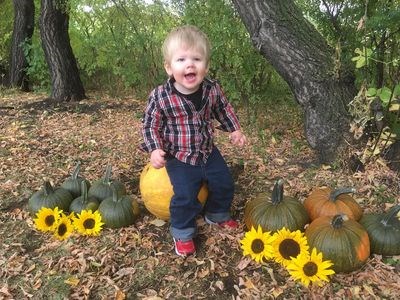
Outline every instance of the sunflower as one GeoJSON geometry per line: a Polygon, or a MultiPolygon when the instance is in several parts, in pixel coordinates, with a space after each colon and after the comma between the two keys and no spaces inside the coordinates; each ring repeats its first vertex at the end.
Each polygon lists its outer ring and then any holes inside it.
{"type": "Polygon", "coordinates": [[[243,250],[243,255],[250,255],[255,261],[260,263],[264,259],[273,258],[273,250],[272,243],[274,239],[270,233],[271,232],[263,232],[261,226],[258,226],[257,230],[252,226],[251,230],[245,233],[245,237],[241,241],[241,247],[243,250]]]}
{"type": "Polygon", "coordinates": [[[274,253],[274,259],[279,263],[285,266],[292,260],[290,259],[297,257],[300,253],[307,252],[309,248],[306,237],[304,235],[300,230],[294,231],[292,232],[284,227],[276,232],[274,234],[275,239],[273,243],[274,253]]]}
{"type": "Polygon", "coordinates": [[[70,236],[74,229],[70,218],[64,214],[61,214],[61,216],[55,226],[54,231],[54,235],[57,239],[62,240],[64,240],[70,236]]]}
{"type": "Polygon", "coordinates": [[[313,248],[311,255],[307,252],[301,253],[297,258],[293,258],[291,262],[288,264],[287,269],[290,275],[296,280],[300,280],[303,285],[308,286],[311,282],[315,282],[318,286],[322,286],[324,281],[329,282],[328,274],[329,275],[336,273],[331,269],[329,269],[333,264],[330,260],[323,261],[323,256],[321,252],[319,254],[316,249],[317,248],[313,248]]]}
{"type": "Polygon", "coordinates": [[[91,210],[82,210],[80,214],[77,215],[77,217],[73,217],[73,220],[74,226],[78,232],[84,235],[98,235],[102,228],[104,224],[101,220],[101,216],[99,212],[95,210],[94,214],[91,210]]]}
{"type": "Polygon", "coordinates": [[[59,219],[62,212],[62,210],[59,210],[57,206],[53,209],[45,207],[42,207],[36,214],[37,219],[36,217],[34,220],[35,226],[38,230],[45,232],[49,231],[53,231],[57,222],[59,219]]]}

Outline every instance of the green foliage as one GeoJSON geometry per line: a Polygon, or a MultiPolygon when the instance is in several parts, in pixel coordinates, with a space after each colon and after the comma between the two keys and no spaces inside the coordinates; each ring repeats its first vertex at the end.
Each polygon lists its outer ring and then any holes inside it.
{"type": "Polygon", "coordinates": [[[356,63],[356,68],[361,70],[358,74],[363,83],[360,92],[351,104],[356,102],[363,103],[368,106],[355,111],[353,106],[350,110],[353,116],[358,115],[360,121],[360,117],[365,121],[361,122],[356,120],[353,126],[364,130],[366,125],[370,123],[375,124],[382,124],[372,136],[372,140],[367,146],[364,153],[367,157],[373,156],[381,153],[391,145],[395,140],[399,139],[400,129],[400,111],[399,107],[400,103],[400,75],[398,67],[400,59],[399,46],[400,31],[398,30],[398,26],[400,19],[400,1],[372,1],[367,10],[366,14],[363,18],[363,23],[358,27],[363,34],[361,42],[363,46],[363,50],[356,48],[355,52],[356,56],[351,59],[356,63]],[[370,111],[370,106],[382,106],[382,112],[370,111]],[[359,113],[361,109],[364,113],[359,113]]]}
{"type": "Polygon", "coordinates": [[[348,0],[343,1],[329,0],[324,1],[314,0],[296,0],[297,4],[301,7],[305,15],[316,27],[332,46],[336,47],[336,63],[348,65],[352,60],[356,76],[356,81],[360,87],[359,94],[349,103],[349,111],[353,119],[352,129],[356,138],[360,138],[369,125],[368,135],[373,137],[368,143],[363,157],[379,154],[395,140],[400,136],[399,86],[400,34],[398,25],[400,21],[400,1],[384,0],[372,0],[368,1],[348,0]],[[380,104],[383,110],[378,112],[372,111],[371,107],[377,108],[380,104]]]}
{"type": "Polygon", "coordinates": [[[212,0],[202,1],[172,1],[171,5],[158,0],[151,4],[146,4],[142,1],[127,2],[115,0],[111,3],[107,1],[81,1],[72,5],[70,32],[71,42],[86,86],[90,88],[101,88],[118,93],[129,91],[134,91],[138,97],[145,97],[152,88],[166,80],[161,53],[161,46],[166,35],[173,27],[184,24],[195,24],[209,35],[213,48],[210,76],[219,79],[231,101],[247,107],[250,111],[257,112],[257,107],[262,103],[285,101],[291,97],[288,87],[261,55],[256,52],[242,23],[229,2],[212,0]],[[271,97],[265,96],[271,93],[271,97]]]}
{"type": "Polygon", "coordinates": [[[301,8],[305,16],[317,29],[332,47],[336,48],[336,52],[340,51],[340,59],[342,63],[344,63],[351,58],[353,51],[361,38],[362,35],[357,31],[357,24],[364,14],[364,1],[344,0],[345,1],[329,0],[322,1],[318,0],[296,0],[296,4],[301,8]]]}
{"type": "Polygon", "coordinates": [[[292,97],[286,84],[279,76],[272,67],[256,50],[251,43],[248,32],[233,8],[231,2],[227,1],[213,0],[206,0],[204,1],[188,1],[181,3],[182,23],[195,25],[202,29],[209,37],[212,47],[212,53],[210,71],[210,76],[215,78],[220,81],[231,102],[246,107],[248,112],[247,121],[251,123],[251,119],[255,119],[260,111],[260,106],[265,108],[273,103],[285,102],[292,97]]]}
{"type": "MultiPolygon", "coordinates": [[[[248,114],[248,123],[257,120],[261,108],[275,103],[292,101],[292,96],[287,85],[261,55],[254,49],[248,34],[230,1],[209,0],[203,1],[184,1],[180,0],[164,1],[83,0],[70,0],[68,4],[68,12],[70,16],[69,31],[71,45],[79,67],[81,77],[87,90],[100,89],[110,92],[113,96],[125,93],[134,93],[136,97],[143,98],[147,96],[151,89],[165,81],[167,77],[163,65],[161,46],[166,35],[174,27],[184,24],[193,24],[205,31],[210,38],[213,48],[210,76],[220,81],[230,100],[237,106],[246,107],[248,114]]],[[[49,89],[51,84],[48,70],[41,45],[38,24],[40,9],[39,1],[35,0],[36,8],[36,26],[31,44],[25,42],[24,49],[29,65],[27,71],[35,90],[49,89]]],[[[12,28],[12,21],[9,17],[0,19],[9,21],[7,33],[11,38],[12,28]]],[[[9,13],[13,5],[8,6],[9,13]]],[[[9,53],[9,47],[3,51],[9,53]]]]}
{"type": "Polygon", "coordinates": [[[29,77],[34,91],[42,91],[49,90],[51,85],[48,67],[45,59],[43,50],[40,44],[40,41],[35,34],[30,44],[26,40],[23,46],[24,53],[27,60],[29,66],[26,71],[26,72],[29,77]]]}
{"type": "Polygon", "coordinates": [[[12,1],[2,1],[0,4],[0,67],[8,68],[11,44],[12,40],[13,19],[9,17],[14,15],[14,13],[12,1]]]}
{"type": "Polygon", "coordinates": [[[361,51],[359,48],[356,48],[354,52],[358,55],[354,57],[353,56],[351,60],[355,62],[356,62],[356,67],[357,69],[361,68],[367,64],[369,59],[370,59],[372,52],[372,50],[364,47],[363,48],[361,51]]]}
{"type": "Polygon", "coordinates": [[[133,91],[140,97],[147,95],[151,88],[160,83],[166,78],[163,68],[160,50],[163,38],[167,32],[174,24],[175,17],[168,11],[166,5],[160,2],[148,5],[141,1],[128,2],[124,1],[80,1],[71,12],[70,36],[73,48],[86,85],[90,88],[101,88],[120,93],[126,91],[133,91]]]}

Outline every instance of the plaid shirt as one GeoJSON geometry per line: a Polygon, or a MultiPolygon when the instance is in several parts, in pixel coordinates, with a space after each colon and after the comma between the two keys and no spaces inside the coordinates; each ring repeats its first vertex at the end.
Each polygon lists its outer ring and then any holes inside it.
{"type": "Polygon", "coordinates": [[[213,119],[218,120],[221,125],[217,128],[228,132],[232,132],[240,129],[238,119],[234,112],[233,107],[227,101],[219,84],[215,81],[208,79],[204,79],[203,84],[203,102],[199,111],[196,111],[194,104],[190,101],[179,95],[173,89],[173,79],[169,79],[164,85],[160,85],[151,92],[145,112],[144,116],[142,133],[145,141],[140,146],[143,151],[150,152],[157,149],[162,149],[172,156],[183,162],[193,165],[199,165],[201,161],[206,162],[214,146],[213,139],[214,128],[213,119]]]}

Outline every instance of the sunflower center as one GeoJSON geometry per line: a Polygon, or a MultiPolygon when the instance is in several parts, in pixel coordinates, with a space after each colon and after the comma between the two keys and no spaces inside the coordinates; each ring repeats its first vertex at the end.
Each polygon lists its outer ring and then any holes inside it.
{"type": "Polygon", "coordinates": [[[260,253],[264,251],[264,242],[260,239],[254,239],[252,242],[251,247],[252,251],[256,254],[260,253]]]}
{"type": "Polygon", "coordinates": [[[57,232],[59,236],[64,236],[62,235],[66,234],[67,230],[67,226],[63,223],[61,223],[58,227],[58,228],[57,232]]]}
{"type": "Polygon", "coordinates": [[[49,215],[45,217],[45,224],[48,226],[52,226],[54,224],[55,220],[54,216],[53,215],[49,215]]]}
{"type": "Polygon", "coordinates": [[[303,267],[304,274],[309,277],[316,275],[318,271],[318,266],[313,262],[307,262],[303,267]]]}
{"type": "Polygon", "coordinates": [[[300,247],[298,243],[292,239],[284,239],[279,245],[279,252],[282,256],[283,258],[288,260],[292,258],[290,257],[297,257],[300,253],[300,247]]]}
{"type": "Polygon", "coordinates": [[[93,229],[95,226],[95,220],[90,218],[91,219],[86,219],[83,223],[84,228],[87,229],[93,229]]]}

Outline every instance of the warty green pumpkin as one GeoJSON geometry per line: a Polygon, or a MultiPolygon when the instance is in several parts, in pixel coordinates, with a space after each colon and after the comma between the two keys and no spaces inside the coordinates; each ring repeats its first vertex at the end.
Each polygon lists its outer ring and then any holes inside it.
{"type": "Polygon", "coordinates": [[[42,208],[44,207],[53,209],[57,207],[65,212],[69,211],[69,206],[73,199],[73,197],[69,191],[63,188],[56,188],[55,190],[49,181],[45,181],[41,189],[33,194],[28,201],[28,208],[30,212],[34,215],[42,208]]]}
{"type": "Polygon", "coordinates": [[[74,198],[78,198],[81,194],[81,182],[85,181],[88,188],[90,187],[90,182],[83,177],[79,175],[80,171],[81,162],[79,160],[71,176],[66,179],[61,185],[61,187],[69,191],[73,197],[74,198]]]}
{"type": "Polygon", "coordinates": [[[98,210],[106,227],[112,228],[116,228],[125,227],[133,224],[139,215],[140,211],[138,203],[132,196],[128,195],[120,195],[115,187],[112,187],[113,195],[103,200],[100,204],[98,210]]]}
{"type": "Polygon", "coordinates": [[[99,202],[98,202],[97,198],[88,195],[88,189],[87,185],[85,181],[81,181],[81,196],[78,197],[73,200],[70,205],[69,210],[70,212],[74,212],[75,214],[79,214],[83,210],[90,210],[93,212],[97,210],[99,206],[99,202]]]}
{"type": "Polygon", "coordinates": [[[364,215],[361,219],[360,222],[364,227],[368,233],[370,239],[371,247],[371,252],[377,254],[387,256],[400,255],[400,203],[399,205],[394,206],[384,213],[373,213],[364,215]]]}
{"type": "Polygon", "coordinates": [[[316,248],[318,251],[322,252],[324,260],[331,260],[334,264],[332,268],[336,273],[342,272],[347,273],[358,269],[365,263],[370,255],[370,243],[368,233],[361,224],[345,215],[339,214],[334,216],[323,216],[313,220],[306,229],[305,233],[310,249],[316,248]]]}
{"type": "Polygon", "coordinates": [[[264,231],[269,231],[276,232],[284,227],[292,232],[297,230],[304,231],[305,225],[309,223],[309,217],[302,203],[293,197],[284,196],[283,183],[283,179],[278,179],[274,185],[272,193],[264,193],[260,194],[254,199],[246,203],[245,207],[244,218],[246,226],[249,231],[252,227],[257,228],[259,224],[264,231]]]}
{"type": "Polygon", "coordinates": [[[111,165],[108,165],[105,172],[104,176],[99,180],[95,181],[90,188],[88,192],[89,196],[97,198],[99,202],[101,202],[105,199],[112,196],[113,194],[113,188],[117,191],[118,195],[125,195],[126,193],[126,189],[123,183],[117,180],[113,180],[111,177],[111,173],[112,169],[111,165]]]}

